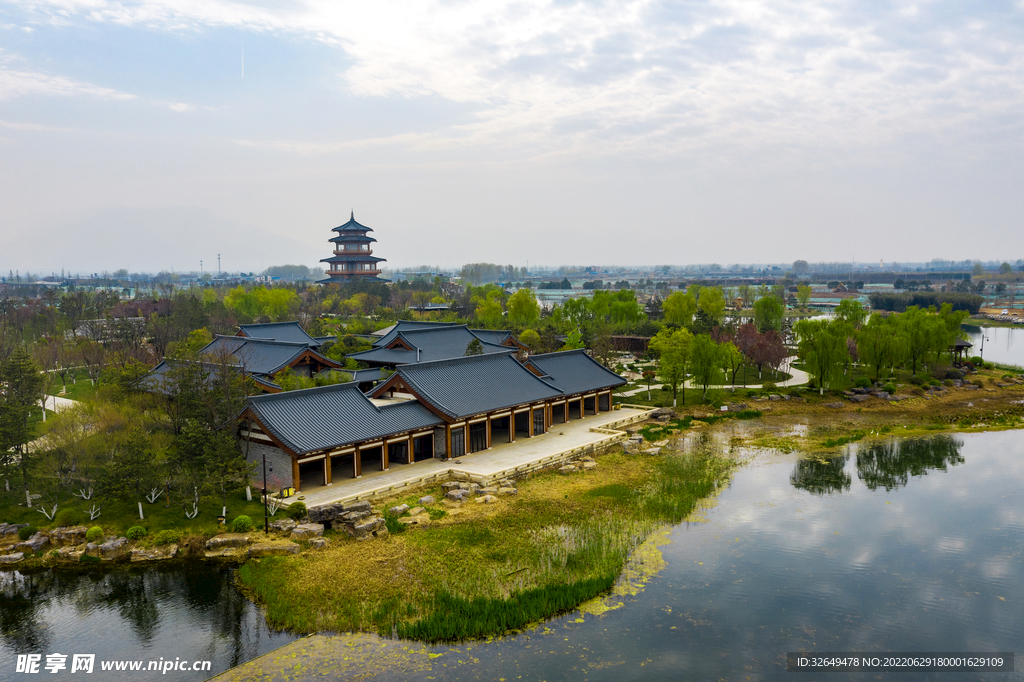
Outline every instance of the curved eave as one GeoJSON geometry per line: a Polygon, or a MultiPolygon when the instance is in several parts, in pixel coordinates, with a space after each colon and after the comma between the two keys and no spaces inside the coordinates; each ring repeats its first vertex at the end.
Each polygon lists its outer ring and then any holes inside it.
{"type": "Polygon", "coordinates": [[[320,262],[335,263],[339,263],[343,262],[350,263],[376,263],[386,261],[386,259],[373,256],[369,256],[365,255],[361,256],[349,255],[336,255],[329,258],[321,259],[320,262]]]}
{"type": "Polygon", "coordinates": [[[374,238],[364,234],[350,233],[343,233],[328,240],[330,242],[359,242],[364,243],[374,242],[378,241],[374,238]]]}

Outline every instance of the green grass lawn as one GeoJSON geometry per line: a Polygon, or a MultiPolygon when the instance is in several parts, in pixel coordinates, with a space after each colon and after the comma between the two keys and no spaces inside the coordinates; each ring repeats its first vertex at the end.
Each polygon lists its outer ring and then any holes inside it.
{"type": "Polygon", "coordinates": [[[66,393],[60,393],[64,385],[58,376],[52,384],[50,390],[50,395],[58,395],[65,398],[78,401],[84,401],[94,398],[98,390],[98,386],[93,385],[87,375],[83,370],[79,370],[75,375],[77,382],[73,381],[71,374],[67,378],[66,393]]]}

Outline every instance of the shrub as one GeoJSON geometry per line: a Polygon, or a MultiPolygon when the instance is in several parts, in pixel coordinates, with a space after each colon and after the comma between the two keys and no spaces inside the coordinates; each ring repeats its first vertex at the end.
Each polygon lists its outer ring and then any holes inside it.
{"type": "Polygon", "coordinates": [[[130,541],[136,541],[140,540],[148,534],[147,530],[143,527],[139,526],[131,526],[126,532],[125,537],[130,541]]]}
{"type": "Polygon", "coordinates": [[[936,379],[929,380],[929,384],[933,386],[937,386],[942,385],[940,381],[936,379]]]}
{"type": "Polygon", "coordinates": [[[164,545],[176,543],[180,540],[180,533],[177,531],[168,529],[159,531],[154,537],[153,541],[155,545],[164,545]]]}
{"type": "Polygon", "coordinates": [[[871,388],[871,383],[869,379],[865,377],[858,377],[854,383],[855,387],[862,388],[871,388]]]}
{"type": "Polygon", "coordinates": [[[670,392],[672,391],[672,387],[670,385],[666,384],[661,386],[661,390],[666,392],[670,392]]]}
{"type": "Polygon", "coordinates": [[[910,383],[916,386],[922,385],[925,381],[925,379],[918,375],[914,375],[909,379],[910,383]]]}
{"type": "Polygon", "coordinates": [[[89,528],[86,534],[86,541],[92,543],[104,537],[104,533],[102,528],[98,526],[94,526],[89,528]]]}
{"type": "Polygon", "coordinates": [[[37,532],[37,528],[33,525],[29,525],[18,530],[18,535],[19,539],[23,541],[27,541],[31,537],[37,532]]]}
{"type": "Polygon", "coordinates": [[[773,382],[767,382],[762,385],[762,390],[765,392],[773,392],[777,390],[777,385],[773,382]]]}
{"type": "Polygon", "coordinates": [[[254,525],[250,517],[246,515],[240,515],[233,520],[232,527],[233,532],[240,533],[248,532],[253,530],[254,525]]]}
{"type": "Polygon", "coordinates": [[[895,385],[891,383],[888,383],[883,386],[883,390],[888,393],[893,394],[895,393],[897,389],[895,385]]]}
{"type": "Polygon", "coordinates": [[[56,526],[60,527],[73,526],[77,525],[82,522],[81,515],[76,509],[66,508],[58,512],[54,519],[56,526]]]}
{"type": "Polygon", "coordinates": [[[919,386],[915,386],[911,389],[911,393],[917,396],[923,396],[925,392],[923,388],[919,386]]]}
{"type": "Polygon", "coordinates": [[[949,369],[945,375],[945,379],[951,379],[949,380],[958,379],[963,379],[964,375],[963,372],[957,369],[949,369]]]}
{"type": "Polygon", "coordinates": [[[298,501],[287,506],[286,515],[290,518],[297,521],[305,517],[308,511],[305,502],[298,501]]]}
{"type": "Polygon", "coordinates": [[[969,358],[968,362],[978,367],[983,367],[984,363],[983,359],[979,356],[973,356],[969,358]]]}
{"type": "Polygon", "coordinates": [[[952,379],[947,378],[942,382],[944,386],[950,387],[954,385],[952,379]]]}

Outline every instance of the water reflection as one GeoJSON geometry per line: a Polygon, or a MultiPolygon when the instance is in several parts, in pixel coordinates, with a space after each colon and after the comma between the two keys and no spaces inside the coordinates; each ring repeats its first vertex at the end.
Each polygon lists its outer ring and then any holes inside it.
{"type": "MultiPolygon", "coordinates": [[[[855,466],[858,479],[872,491],[881,488],[890,491],[907,486],[910,477],[924,476],[931,470],[945,471],[950,467],[965,462],[961,452],[963,441],[945,434],[931,437],[895,439],[858,445],[856,449],[855,466]]],[[[791,486],[818,496],[851,491],[852,473],[846,468],[851,456],[847,454],[823,460],[807,459],[797,462],[790,476],[791,486]]]]}
{"type": "Polygon", "coordinates": [[[882,488],[889,491],[906,486],[910,476],[924,476],[930,470],[946,471],[948,467],[963,463],[964,459],[960,452],[963,445],[962,440],[949,436],[936,436],[928,438],[906,438],[874,443],[858,448],[856,459],[858,477],[871,490],[882,488]]]}
{"type": "Polygon", "coordinates": [[[790,478],[790,482],[794,487],[818,496],[828,495],[837,492],[849,491],[852,483],[852,476],[845,469],[849,455],[844,455],[839,457],[823,460],[810,459],[798,461],[790,478]]]}
{"type": "MultiPolygon", "coordinates": [[[[79,572],[65,571],[44,571],[36,573],[0,572],[0,670],[16,653],[95,652],[98,660],[130,658],[149,659],[178,657],[212,661],[214,674],[244,662],[295,639],[294,635],[269,631],[259,610],[235,588],[233,570],[201,565],[154,567],[79,572]]],[[[209,675],[197,672],[194,676],[176,678],[202,680],[209,675]]]]}

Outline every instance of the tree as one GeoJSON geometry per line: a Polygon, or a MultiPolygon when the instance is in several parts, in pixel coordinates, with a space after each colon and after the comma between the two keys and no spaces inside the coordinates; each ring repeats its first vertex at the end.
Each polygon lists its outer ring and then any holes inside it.
{"type": "Polygon", "coordinates": [[[720,324],[724,313],[725,305],[725,300],[722,290],[718,287],[703,287],[700,291],[700,295],[698,301],[698,309],[702,312],[712,321],[713,325],[720,324]]]}
{"type": "Polygon", "coordinates": [[[578,329],[573,329],[568,334],[564,343],[559,350],[564,351],[568,350],[581,349],[585,347],[580,330],[578,329]]]}
{"type": "Polygon", "coordinates": [[[754,318],[756,326],[760,332],[764,332],[770,329],[780,332],[785,312],[785,306],[781,299],[773,294],[764,295],[754,303],[754,318]]]}
{"type": "Polygon", "coordinates": [[[895,316],[884,316],[874,313],[856,334],[858,354],[863,361],[874,369],[874,382],[879,381],[882,369],[887,366],[894,366],[900,354],[902,344],[895,316]]]}
{"type": "Polygon", "coordinates": [[[709,335],[700,334],[693,337],[691,348],[691,366],[694,380],[696,384],[702,387],[702,400],[706,400],[708,387],[713,381],[720,362],[719,348],[709,335]]]}
{"type": "Polygon", "coordinates": [[[820,395],[828,387],[841,380],[843,368],[847,351],[845,335],[838,332],[829,320],[801,320],[794,325],[794,332],[798,339],[798,349],[808,368],[817,379],[820,395]]]}
{"type": "Polygon", "coordinates": [[[648,391],[648,400],[651,401],[651,385],[657,375],[655,371],[650,369],[645,369],[642,373],[642,377],[647,385],[648,391]]]}
{"type": "Polygon", "coordinates": [[[6,455],[12,448],[16,451],[20,466],[27,506],[31,506],[29,495],[29,453],[25,446],[33,438],[29,423],[29,414],[37,403],[44,380],[38,368],[23,348],[18,346],[0,367],[0,383],[3,387],[0,397],[0,452],[6,455]]]}
{"type": "Polygon", "coordinates": [[[863,323],[867,314],[862,305],[859,301],[852,299],[843,299],[836,308],[836,318],[846,322],[854,330],[858,329],[863,323]]]}
{"type": "Polygon", "coordinates": [[[694,314],[697,308],[697,302],[693,294],[676,291],[666,298],[662,306],[665,322],[683,327],[689,327],[692,322],[694,314]]]}
{"type": "Polygon", "coordinates": [[[475,338],[468,343],[465,351],[464,356],[468,356],[483,355],[483,345],[479,338],[475,338]]]}
{"type": "Polygon", "coordinates": [[[744,358],[742,353],[736,345],[730,341],[725,341],[719,345],[720,355],[720,362],[723,370],[730,375],[730,383],[735,385],[736,374],[741,366],[744,358]]]}
{"type": "MultiPolygon", "coordinates": [[[[678,387],[685,381],[691,357],[691,348],[693,337],[689,331],[683,328],[676,329],[664,328],[651,340],[649,347],[659,356],[658,373],[661,378],[672,387],[674,408],[677,404],[678,387]]],[[[682,397],[685,406],[685,390],[682,397]]]]}
{"type": "Polygon", "coordinates": [[[797,286],[797,300],[801,308],[807,308],[812,294],[812,290],[810,286],[803,284],[797,286]]]}
{"type": "Polygon", "coordinates": [[[524,328],[536,324],[540,317],[540,307],[533,292],[527,288],[521,288],[509,298],[506,305],[508,313],[509,322],[517,329],[524,328]]]}
{"type": "Polygon", "coordinates": [[[973,265],[972,273],[974,276],[978,276],[983,275],[985,271],[983,264],[979,261],[975,261],[973,265]]]}
{"type": "Polygon", "coordinates": [[[792,270],[794,274],[803,274],[807,272],[809,268],[807,261],[803,260],[795,260],[792,265],[792,270]]]}
{"type": "Polygon", "coordinates": [[[1007,262],[1003,262],[999,268],[999,272],[1004,275],[1012,273],[1012,266],[1007,262]]]}
{"type": "Polygon", "coordinates": [[[519,341],[528,348],[536,353],[541,347],[542,341],[538,332],[531,328],[524,330],[522,334],[519,337],[519,341]]]}

